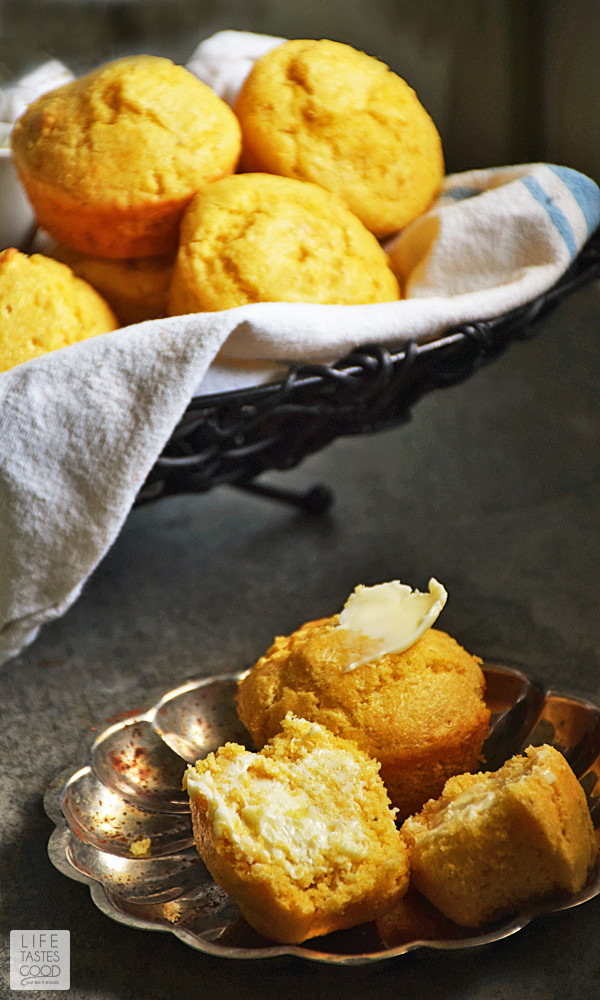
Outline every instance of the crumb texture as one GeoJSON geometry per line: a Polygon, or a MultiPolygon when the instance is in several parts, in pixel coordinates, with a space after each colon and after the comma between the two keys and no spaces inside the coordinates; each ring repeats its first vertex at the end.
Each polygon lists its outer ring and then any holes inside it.
{"type": "Polygon", "coordinates": [[[496,772],[484,772],[450,778],[439,800],[426,803],[421,813],[408,819],[401,828],[410,852],[412,883],[444,914],[460,925],[476,927],[558,891],[575,894],[582,889],[597,858],[596,839],[583,789],[562,754],[552,746],[529,747],[524,754],[512,758],[496,772]]]}
{"type": "Polygon", "coordinates": [[[371,920],[397,902],[408,886],[407,853],[376,764],[352,743],[337,738],[323,728],[289,714],[279,733],[257,754],[235,744],[228,744],[187,770],[185,782],[190,797],[196,842],[200,854],[217,882],[237,901],[243,914],[256,930],[274,940],[292,942],[371,920]]]}

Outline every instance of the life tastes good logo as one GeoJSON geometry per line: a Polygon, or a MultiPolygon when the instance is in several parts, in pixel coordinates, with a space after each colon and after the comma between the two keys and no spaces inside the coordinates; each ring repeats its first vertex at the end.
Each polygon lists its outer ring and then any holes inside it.
{"type": "Polygon", "coordinates": [[[68,990],[70,986],[70,932],[66,930],[11,930],[10,935],[10,986],[12,990],[68,990]]]}

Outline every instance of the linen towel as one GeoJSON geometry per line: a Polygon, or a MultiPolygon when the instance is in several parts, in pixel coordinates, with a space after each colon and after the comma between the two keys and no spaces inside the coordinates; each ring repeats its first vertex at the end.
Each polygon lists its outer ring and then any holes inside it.
{"type": "MultiPolygon", "coordinates": [[[[7,661],[33,640],[43,624],[62,614],[75,601],[88,578],[116,538],[145,479],[195,392],[206,393],[275,377],[293,360],[336,360],[357,345],[369,343],[401,344],[407,340],[434,337],[456,323],[491,318],[535,298],[556,283],[600,222],[600,192],[595,182],[570,168],[548,164],[526,164],[451,175],[445,179],[440,196],[428,212],[386,244],[404,286],[405,298],[399,302],[362,306],[324,306],[312,304],[261,303],[215,313],[180,316],[138,324],[48,354],[0,374],[0,663],[7,661]]],[[[254,57],[281,40],[235,32],[221,32],[198,47],[188,66],[232,101],[254,57]]]]}

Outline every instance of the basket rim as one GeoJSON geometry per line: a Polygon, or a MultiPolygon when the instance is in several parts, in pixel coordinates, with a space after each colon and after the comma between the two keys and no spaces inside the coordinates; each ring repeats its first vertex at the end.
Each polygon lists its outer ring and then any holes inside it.
{"type": "Polygon", "coordinates": [[[494,340],[504,335],[528,339],[527,329],[540,319],[574,291],[600,276],[600,225],[591,235],[569,267],[553,286],[525,303],[497,316],[454,324],[426,338],[359,344],[341,358],[327,362],[299,361],[280,364],[288,373],[261,383],[210,393],[194,393],[187,407],[191,410],[247,398],[249,402],[257,401],[282,390],[291,377],[305,386],[315,383],[331,372],[342,369],[346,375],[360,374],[362,367],[354,358],[380,349],[386,352],[392,364],[402,363],[410,355],[424,359],[435,356],[435,352],[455,348],[475,340],[485,349],[493,346],[494,340]]]}
{"type": "Polygon", "coordinates": [[[332,363],[298,362],[291,365],[284,376],[256,385],[193,396],[137,495],[136,505],[177,493],[199,493],[225,484],[287,501],[312,512],[328,508],[327,489],[318,487],[301,496],[257,482],[262,473],[279,470],[287,472],[340,437],[362,435],[390,429],[410,419],[413,406],[430,392],[462,383],[483,366],[497,358],[515,341],[528,341],[537,334],[541,320],[567,296],[600,275],[600,226],[562,277],[542,295],[495,318],[459,324],[419,342],[410,339],[400,344],[363,344],[332,363]]]}

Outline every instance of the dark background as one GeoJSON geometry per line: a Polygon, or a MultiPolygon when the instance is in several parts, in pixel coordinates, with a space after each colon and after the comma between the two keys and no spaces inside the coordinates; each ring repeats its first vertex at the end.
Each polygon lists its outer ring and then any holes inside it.
{"type": "Polygon", "coordinates": [[[449,171],[541,159],[566,164],[600,179],[600,153],[597,124],[600,116],[600,69],[596,46],[600,31],[600,6],[593,0],[420,0],[330,0],[122,0],[0,0],[0,34],[9,44],[4,73],[18,72],[21,59],[34,48],[65,61],[76,73],[125,52],[151,52],[185,62],[198,42],[219,29],[233,28],[289,37],[328,37],[349,43],[385,61],[412,85],[441,130],[449,171]]]}

